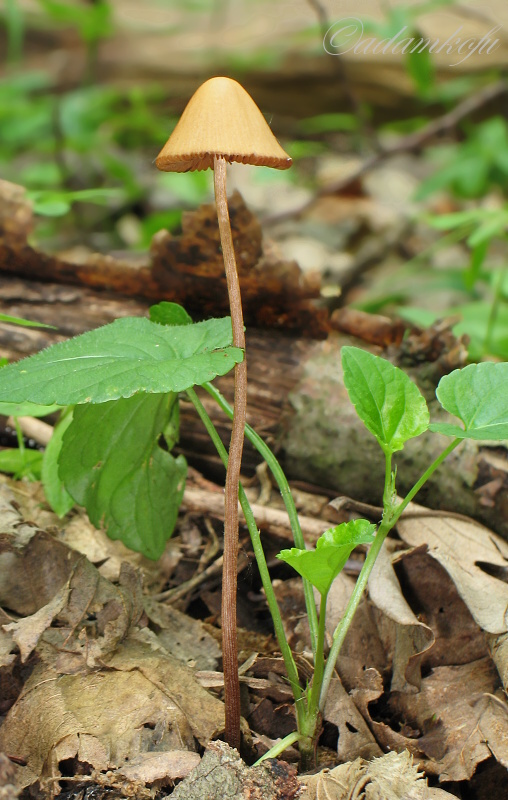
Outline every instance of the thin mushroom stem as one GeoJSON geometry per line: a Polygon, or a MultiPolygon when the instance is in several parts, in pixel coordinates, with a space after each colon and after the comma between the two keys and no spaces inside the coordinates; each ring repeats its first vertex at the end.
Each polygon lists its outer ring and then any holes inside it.
{"type": "MultiPolygon", "coordinates": [[[[222,638],[225,708],[225,737],[228,744],[239,749],[240,745],[240,689],[238,673],[237,632],[237,565],[239,532],[238,509],[238,497],[247,403],[247,366],[245,355],[243,361],[235,366],[234,412],[225,487],[224,545],[222,599],[222,638]]],[[[226,193],[226,160],[220,156],[214,156],[214,189],[220,236],[226,275],[232,325],[234,346],[245,350],[245,339],[240,288],[234,251],[226,193]]]]}

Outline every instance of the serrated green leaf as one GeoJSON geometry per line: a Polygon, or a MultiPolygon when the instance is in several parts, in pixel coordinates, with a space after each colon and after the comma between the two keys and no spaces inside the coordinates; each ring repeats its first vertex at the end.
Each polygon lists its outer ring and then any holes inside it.
{"type": "Polygon", "coordinates": [[[74,410],[73,420],[63,437],[59,473],[70,495],[79,503],[85,506],[92,523],[98,527],[104,525],[111,539],[120,539],[127,547],[155,560],[161,555],[174,527],[183,494],[186,472],[186,463],[183,456],[174,457],[159,446],[159,440],[172,416],[176,395],[165,395],[143,394],[99,405],[77,406],[74,410]]]}
{"type": "Polygon", "coordinates": [[[169,326],[182,325],[187,325],[192,324],[193,320],[183,307],[176,303],[165,301],[159,303],[150,307],[149,311],[150,319],[153,322],[169,326]]]}
{"type": "Polygon", "coordinates": [[[43,454],[41,476],[45,497],[53,511],[61,518],[65,516],[74,505],[74,501],[65,488],[58,472],[59,465],[58,463],[62,446],[63,435],[72,421],[72,409],[68,409],[55,426],[52,436],[43,454]]]}
{"type": "Polygon", "coordinates": [[[464,429],[447,423],[433,423],[430,430],[461,438],[498,441],[508,439],[508,363],[483,362],[478,364],[472,364],[444,376],[439,383],[436,392],[437,398],[445,410],[457,417],[464,423],[464,429]]]}
{"type": "Polygon", "coordinates": [[[423,433],[429,426],[429,414],[426,402],[417,387],[404,372],[386,360],[358,348],[346,346],[342,348],[341,355],[344,374],[344,382],[350,398],[359,416],[367,428],[376,438],[384,452],[393,453],[402,449],[406,441],[423,433]]]}
{"type": "Polygon", "coordinates": [[[162,393],[182,391],[194,385],[199,385],[227,372],[243,358],[243,351],[231,346],[232,336],[230,318],[215,319],[184,326],[163,326],[142,318],[123,318],[103,327],[55,345],[33,356],[0,369],[0,401],[17,403],[29,400],[35,403],[69,405],[92,402],[100,403],[119,398],[129,397],[137,392],[162,393]]]}
{"type": "Polygon", "coordinates": [[[317,541],[315,550],[306,550],[295,548],[282,551],[276,556],[290,565],[303,577],[311,582],[323,597],[327,595],[334,580],[343,568],[353,549],[360,544],[370,544],[373,540],[376,526],[366,520],[358,519],[347,523],[343,523],[326,531],[317,541]]]}

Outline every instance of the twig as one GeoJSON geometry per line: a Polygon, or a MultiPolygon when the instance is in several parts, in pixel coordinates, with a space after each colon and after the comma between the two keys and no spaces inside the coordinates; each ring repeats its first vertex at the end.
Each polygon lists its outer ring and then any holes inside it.
{"type": "MultiPolygon", "coordinates": [[[[53,433],[53,426],[37,418],[26,416],[16,417],[16,419],[22,432],[27,438],[31,438],[39,444],[46,446],[49,442],[53,433]]],[[[7,420],[7,424],[13,428],[15,425],[15,418],[10,416],[7,420]]]]}
{"type": "MultiPolygon", "coordinates": [[[[173,588],[152,596],[152,599],[158,602],[168,601],[173,603],[187,596],[206,581],[222,574],[223,568],[223,556],[222,555],[205,569],[200,572],[196,572],[190,579],[173,588]]],[[[238,574],[245,569],[249,564],[249,560],[245,554],[240,553],[238,558],[237,567],[238,574]]]]}
{"type": "MultiPolygon", "coordinates": [[[[218,519],[224,519],[224,496],[222,492],[207,492],[202,489],[186,489],[182,500],[181,510],[192,513],[207,514],[218,519]]],[[[261,506],[256,503],[250,504],[260,530],[273,534],[289,541],[293,544],[293,538],[287,512],[268,506],[261,506]]],[[[313,544],[331,524],[325,520],[315,519],[313,517],[300,517],[301,529],[307,543],[313,544]]],[[[242,519],[243,514],[239,508],[242,519]]]]}
{"type": "MultiPolygon", "coordinates": [[[[181,510],[188,513],[204,513],[218,519],[224,519],[224,496],[222,492],[215,493],[196,488],[186,488],[181,506],[181,510]]],[[[293,544],[293,537],[287,512],[267,506],[256,504],[250,504],[258,525],[260,529],[288,540],[293,544]]],[[[311,517],[301,516],[300,520],[302,532],[306,541],[310,544],[314,543],[330,525],[329,522],[311,517]]],[[[240,516],[244,517],[240,509],[240,516]]]]}
{"type": "Polygon", "coordinates": [[[461,121],[472,113],[497,97],[508,92],[508,82],[503,79],[495,83],[485,86],[478,92],[459,103],[455,108],[430,122],[420,130],[399,138],[395,143],[372,155],[360,164],[358,168],[346,176],[319,189],[311,199],[297,209],[293,209],[266,217],[262,220],[263,226],[270,226],[294,217],[298,217],[312,206],[317,198],[324,196],[338,193],[386,160],[392,156],[402,153],[420,149],[427,141],[437,135],[453,129],[461,121]]]}

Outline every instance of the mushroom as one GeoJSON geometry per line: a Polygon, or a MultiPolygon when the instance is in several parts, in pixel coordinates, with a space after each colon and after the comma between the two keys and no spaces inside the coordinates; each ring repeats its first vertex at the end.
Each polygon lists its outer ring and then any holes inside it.
{"type": "MultiPolygon", "coordinates": [[[[215,77],[202,84],[191,98],[175,128],[156,160],[156,165],[160,170],[182,172],[212,168],[214,172],[214,189],[221,244],[224,260],[232,324],[234,346],[246,351],[241,297],[227,201],[226,182],[226,164],[234,162],[285,169],[291,166],[292,160],[278,143],[256,104],[239,83],[227,77],[215,77]]],[[[238,672],[236,605],[237,583],[238,521],[238,496],[247,402],[247,366],[245,355],[243,361],[235,366],[234,411],[225,489],[224,546],[222,602],[222,641],[225,701],[225,736],[229,746],[240,748],[240,694],[238,672]]]]}

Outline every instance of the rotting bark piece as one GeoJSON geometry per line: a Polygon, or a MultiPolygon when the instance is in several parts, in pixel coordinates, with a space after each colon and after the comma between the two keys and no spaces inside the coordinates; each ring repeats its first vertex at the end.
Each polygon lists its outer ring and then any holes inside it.
{"type": "MultiPolygon", "coordinates": [[[[143,297],[153,301],[167,300],[183,304],[190,313],[200,318],[220,315],[227,312],[227,306],[217,223],[214,205],[208,204],[184,215],[182,236],[173,236],[166,231],[160,231],[153,239],[150,253],[112,255],[90,252],[83,248],[55,255],[42,252],[28,243],[28,237],[33,225],[33,216],[23,188],[0,180],[0,273],[55,283],[61,283],[114,292],[129,297],[143,297]]],[[[245,320],[248,325],[254,325],[299,330],[309,336],[324,337],[328,329],[328,313],[311,302],[320,295],[317,278],[304,275],[296,262],[281,260],[263,251],[261,226],[256,216],[247,209],[240,195],[236,193],[231,197],[230,214],[244,301],[245,320]]]]}
{"type": "Polygon", "coordinates": [[[177,786],[171,796],[172,800],[211,800],[224,800],[231,798],[242,800],[292,800],[299,795],[300,785],[296,777],[295,768],[284,762],[269,759],[258,766],[249,768],[244,763],[236,751],[224,743],[216,741],[209,744],[200,764],[184,781],[177,786]]]}

